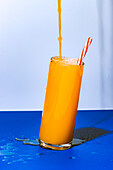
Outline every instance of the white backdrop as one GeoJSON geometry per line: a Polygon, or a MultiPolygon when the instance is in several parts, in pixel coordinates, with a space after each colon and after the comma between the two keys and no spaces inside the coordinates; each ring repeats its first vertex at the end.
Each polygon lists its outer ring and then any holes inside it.
{"type": "MultiPolygon", "coordinates": [[[[57,4],[57,0],[7,0],[0,0],[0,110],[37,109],[42,109],[43,107],[45,91],[46,86],[49,62],[50,57],[58,55],[58,23],[57,4]]],[[[62,0],[62,25],[63,47],[62,46],[63,56],[74,57],[78,58],[86,41],[89,36],[93,37],[93,42],[88,51],[85,61],[85,68],[83,78],[80,98],[79,105],[79,109],[89,109],[93,108],[97,109],[102,108],[113,108],[113,68],[112,64],[113,52],[113,1],[111,0],[72,0],[62,0]]]]}

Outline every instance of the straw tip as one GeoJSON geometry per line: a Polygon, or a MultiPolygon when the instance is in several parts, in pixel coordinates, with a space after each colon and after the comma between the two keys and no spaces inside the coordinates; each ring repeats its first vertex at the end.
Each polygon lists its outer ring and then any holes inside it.
{"type": "Polygon", "coordinates": [[[92,42],[93,38],[89,37],[86,44],[83,49],[81,55],[78,59],[77,61],[78,65],[81,65],[82,61],[85,56],[87,52],[88,48],[92,42]]]}
{"type": "Polygon", "coordinates": [[[88,39],[92,42],[93,38],[89,37],[88,39]]]}

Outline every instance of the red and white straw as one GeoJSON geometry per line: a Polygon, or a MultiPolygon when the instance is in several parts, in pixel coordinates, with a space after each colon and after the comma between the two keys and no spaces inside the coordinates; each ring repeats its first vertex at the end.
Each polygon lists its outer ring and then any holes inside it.
{"type": "Polygon", "coordinates": [[[80,56],[77,61],[78,65],[81,65],[82,61],[85,56],[87,52],[88,48],[90,45],[93,39],[90,37],[89,37],[87,41],[85,46],[84,47],[80,56]]]}

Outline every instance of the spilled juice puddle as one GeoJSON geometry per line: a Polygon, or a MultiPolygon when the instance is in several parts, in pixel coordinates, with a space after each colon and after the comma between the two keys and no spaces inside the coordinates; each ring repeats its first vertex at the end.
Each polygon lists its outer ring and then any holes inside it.
{"type": "Polygon", "coordinates": [[[38,139],[33,140],[27,139],[25,139],[15,138],[16,141],[24,142],[22,143],[26,145],[31,145],[35,146],[39,145],[38,139]]]}
{"type": "MultiPolygon", "coordinates": [[[[81,145],[81,144],[93,139],[97,137],[101,136],[105,134],[110,133],[110,131],[105,130],[97,128],[90,127],[88,128],[84,128],[78,129],[75,131],[74,132],[74,137],[72,143],[72,147],[74,146],[81,145]]],[[[17,141],[23,142],[23,144],[28,145],[33,145],[35,146],[39,145],[38,139],[33,140],[24,138],[25,139],[15,138],[16,142],[17,141]]]]}
{"type": "MultiPolygon", "coordinates": [[[[22,143],[26,145],[31,145],[35,146],[39,145],[38,139],[33,140],[27,139],[23,139],[15,138],[16,141],[24,142],[22,143]]],[[[81,144],[85,142],[85,140],[77,139],[78,138],[73,138],[72,145],[72,146],[76,146],[81,144]]]]}

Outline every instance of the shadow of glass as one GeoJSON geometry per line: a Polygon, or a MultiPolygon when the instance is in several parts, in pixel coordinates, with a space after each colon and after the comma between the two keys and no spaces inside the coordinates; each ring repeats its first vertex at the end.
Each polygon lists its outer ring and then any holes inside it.
{"type": "Polygon", "coordinates": [[[81,144],[94,139],[103,135],[110,133],[112,131],[109,131],[102,129],[91,127],[87,127],[89,128],[83,128],[75,130],[74,133],[73,137],[72,146],[80,145],[81,144]]]}

